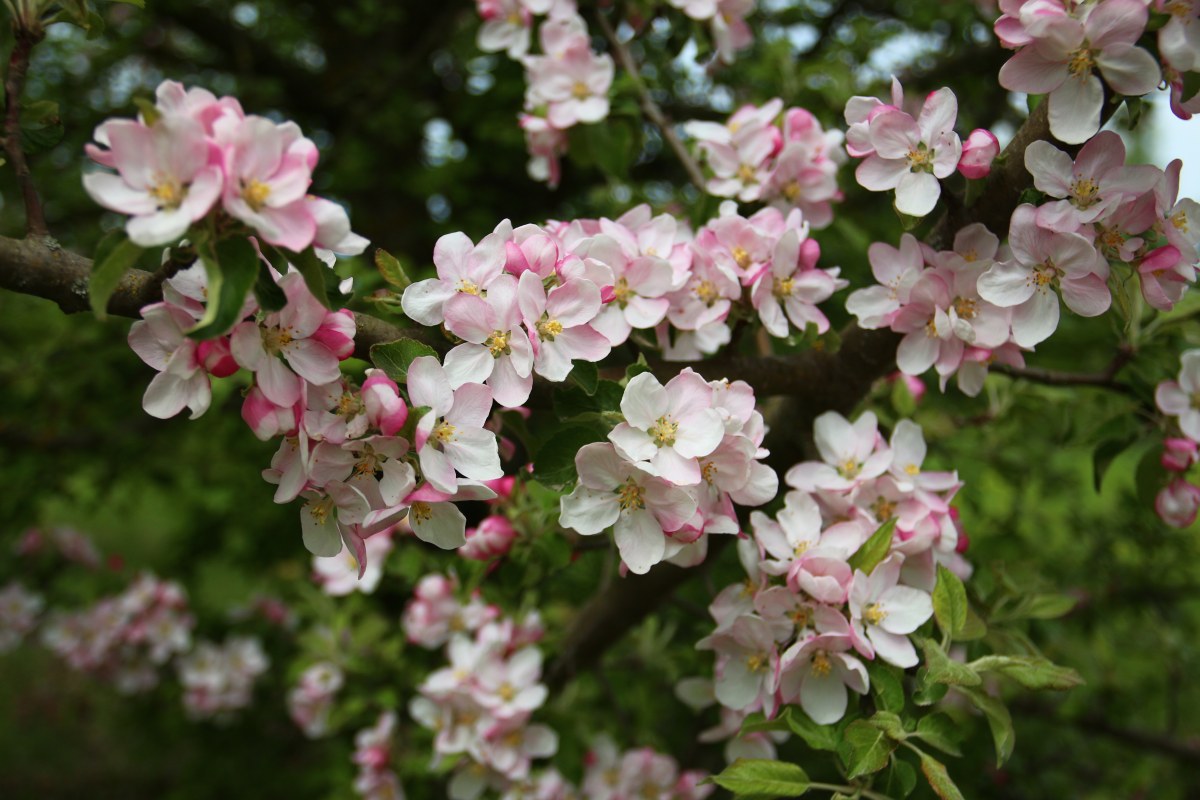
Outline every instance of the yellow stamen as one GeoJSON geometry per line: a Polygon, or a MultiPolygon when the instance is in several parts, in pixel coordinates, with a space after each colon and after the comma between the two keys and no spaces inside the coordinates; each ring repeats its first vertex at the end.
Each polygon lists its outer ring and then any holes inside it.
{"type": "Polygon", "coordinates": [[[616,491],[618,498],[620,509],[624,511],[633,511],[645,509],[644,491],[642,487],[636,483],[631,476],[616,491]]]}
{"type": "Polygon", "coordinates": [[[1077,78],[1086,78],[1091,74],[1095,65],[1094,57],[1091,51],[1085,46],[1074,51],[1069,55],[1068,68],[1070,75],[1077,78]]]}
{"type": "Polygon", "coordinates": [[[828,656],[825,651],[817,651],[813,656],[811,664],[811,671],[814,676],[819,677],[824,677],[829,675],[832,670],[832,664],[828,656]]]}
{"type": "Polygon", "coordinates": [[[750,166],[746,164],[741,164],[737,172],[737,177],[744,183],[752,183],[757,182],[755,170],[750,166]]]}
{"type": "Polygon", "coordinates": [[[953,307],[958,317],[965,320],[973,319],[978,315],[977,301],[972,298],[957,297],[953,302],[953,307]]]}
{"type": "Polygon", "coordinates": [[[476,284],[469,280],[464,278],[459,280],[456,289],[459,292],[477,296],[481,296],[481,290],[476,284]]]}
{"type": "Polygon", "coordinates": [[[678,423],[670,420],[667,416],[659,417],[655,425],[650,428],[648,432],[654,440],[656,445],[660,447],[666,446],[669,447],[674,445],[678,431],[678,423]]]}
{"type": "Polygon", "coordinates": [[[152,186],[150,193],[158,202],[160,209],[171,210],[178,209],[186,195],[186,191],[179,182],[172,178],[167,178],[152,186]]]}
{"type": "Polygon", "coordinates": [[[879,603],[870,603],[863,609],[863,620],[869,625],[878,625],[887,617],[888,612],[881,607],[879,603]]]}
{"type": "Polygon", "coordinates": [[[752,259],[749,253],[743,248],[739,246],[735,246],[731,251],[735,261],[742,270],[748,269],[752,263],[752,259]]]}
{"type": "Polygon", "coordinates": [[[758,652],[747,657],[746,661],[747,667],[751,672],[760,672],[766,669],[769,663],[769,658],[764,654],[758,652]]]}
{"type": "Polygon", "coordinates": [[[626,277],[621,277],[616,282],[613,287],[614,300],[622,307],[626,305],[629,299],[634,293],[630,288],[626,277]]]}
{"type": "Polygon", "coordinates": [[[270,194],[271,190],[269,186],[256,179],[252,179],[242,185],[242,198],[253,211],[257,212],[261,210],[270,194]]]}
{"type": "Polygon", "coordinates": [[[715,301],[719,298],[720,294],[718,288],[712,281],[706,279],[700,281],[693,290],[697,297],[708,306],[712,306],[715,301]]]}
{"type": "Polygon", "coordinates": [[[794,280],[791,276],[783,279],[775,278],[773,284],[772,293],[775,298],[779,300],[784,300],[792,295],[794,288],[794,280]]]}
{"type": "Polygon", "coordinates": [[[536,328],[540,338],[546,341],[554,341],[556,337],[563,332],[563,325],[559,321],[551,319],[544,319],[537,323],[536,328]]]}
{"type": "Polygon", "coordinates": [[[501,356],[511,354],[511,349],[509,345],[509,332],[504,332],[497,330],[492,332],[491,336],[486,340],[485,344],[494,358],[500,358],[501,356]]]}
{"type": "Polygon", "coordinates": [[[1072,182],[1069,188],[1072,204],[1081,209],[1086,209],[1096,204],[1099,200],[1098,193],[1100,188],[1097,182],[1090,178],[1081,178],[1072,182]]]}
{"type": "Polygon", "coordinates": [[[861,469],[861,465],[852,459],[846,459],[837,469],[838,473],[844,478],[851,479],[857,476],[861,469]]]}
{"type": "Polygon", "coordinates": [[[417,523],[423,523],[429,521],[432,516],[432,507],[427,503],[418,501],[412,504],[410,511],[410,518],[417,523]]]}
{"type": "Polygon", "coordinates": [[[576,81],[573,86],[571,92],[572,96],[580,100],[584,100],[591,96],[592,93],[587,84],[581,81],[576,81]]]}
{"type": "Polygon", "coordinates": [[[711,460],[703,464],[701,468],[702,478],[707,484],[712,485],[718,470],[716,466],[711,460]]]}
{"type": "Polygon", "coordinates": [[[431,435],[432,438],[442,445],[455,440],[456,434],[456,430],[455,426],[443,420],[436,425],[431,435]]]}

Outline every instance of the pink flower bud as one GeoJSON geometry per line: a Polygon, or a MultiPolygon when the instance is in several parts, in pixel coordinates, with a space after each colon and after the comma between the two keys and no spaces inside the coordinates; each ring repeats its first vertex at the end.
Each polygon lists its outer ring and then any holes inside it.
{"type": "Polygon", "coordinates": [[[349,358],[354,353],[354,339],[356,328],[353,313],[346,308],[335,312],[328,313],[321,325],[313,334],[311,338],[322,344],[337,357],[339,361],[349,358]]]}
{"type": "Polygon", "coordinates": [[[993,161],[999,153],[1000,149],[998,141],[994,134],[985,129],[975,129],[963,143],[961,156],[957,170],[970,179],[981,179],[988,175],[993,161]]]}
{"type": "Polygon", "coordinates": [[[404,425],[408,416],[408,407],[399,394],[399,386],[382,371],[377,369],[369,369],[366,373],[367,377],[362,386],[361,393],[369,422],[387,436],[395,435],[404,425]]]}
{"type": "Polygon", "coordinates": [[[219,338],[200,342],[197,347],[197,358],[207,372],[214,377],[223,378],[238,372],[239,366],[232,356],[230,344],[228,337],[219,338]]]}
{"type": "Polygon", "coordinates": [[[497,497],[487,502],[492,504],[499,504],[509,499],[514,491],[516,480],[515,476],[505,476],[500,478],[483,482],[487,487],[491,489],[496,493],[497,497]]]}
{"type": "Polygon", "coordinates": [[[471,560],[486,561],[506,554],[510,549],[517,534],[510,522],[502,515],[492,515],[482,520],[477,528],[466,530],[466,544],[459,549],[460,555],[471,560]]]}
{"type": "Polygon", "coordinates": [[[1161,459],[1161,463],[1166,470],[1177,472],[1184,472],[1197,462],[1200,453],[1197,443],[1187,438],[1167,438],[1164,443],[1164,449],[1161,459]]]}
{"type": "Polygon", "coordinates": [[[1177,528],[1186,528],[1195,521],[1200,505],[1200,488],[1181,478],[1177,478],[1170,484],[1159,492],[1155,501],[1155,510],[1166,525],[1177,528]]]}
{"type": "Polygon", "coordinates": [[[255,385],[246,396],[241,411],[242,418],[260,440],[266,441],[281,435],[292,435],[297,431],[300,417],[299,406],[289,407],[278,406],[265,397],[259,388],[255,385]]]}

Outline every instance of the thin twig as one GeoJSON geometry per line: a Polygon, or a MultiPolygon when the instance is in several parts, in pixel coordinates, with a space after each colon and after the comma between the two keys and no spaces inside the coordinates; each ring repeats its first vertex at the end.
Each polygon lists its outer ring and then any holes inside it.
{"type": "Polygon", "coordinates": [[[596,18],[603,33],[610,43],[622,67],[630,77],[638,94],[641,108],[644,114],[660,131],[664,139],[674,152],[687,173],[690,180],[701,192],[706,192],[704,175],[699,165],[689,152],[674,130],[673,124],[653,98],[639,73],[638,68],[628,48],[621,42],[613,28],[603,13],[597,12],[596,18]]]}
{"type": "Polygon", "coordinates": [[[31,236],[45,236],[48,232],[43,211],[21,143],[20,118],[20,106],[32,49],[42,38],[42,34],[29,31],[14,22],[15,42],[5,79],[4,149],[15,173],[23,197],[26,214],[26,235],[31,236]]]}
{"type": "Polygon", "coordinates": [[[994,365],[993,369],[998,373],[1042,384],[1058,386],[1088,386],[1105,389],[1124,394],[1133,394],[1132,387],[1116,381],[1116,375],[1134,356],[1132,348],[1122,346],[1107,367],[1099,373],[1073,373],[1033,367],[1015,367],[1004,365],[994,365]]]}

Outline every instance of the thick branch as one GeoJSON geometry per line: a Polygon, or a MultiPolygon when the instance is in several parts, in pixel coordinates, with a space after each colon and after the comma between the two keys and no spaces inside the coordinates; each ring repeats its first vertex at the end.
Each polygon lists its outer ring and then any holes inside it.
{"type": "Polygon", "coordinates": [[[32,47],[43,37],[40,33],[35,34],[14,24],[15,42],[5,79],[4,149],[16,176],[23,198],[26,214],[26,235],[46,235],[48,232],[40,199],[33,184],[31,173],[21,144],[20,109],[32,47]]]}
{"type": "Polygon", "coordinates": [[[706,191],[704,177],[699,165],[689,152],[674,130],[674,126],[653,98],[641,77],[637,66],[628,48],[621,41],[603,13],[597,13],[596,18],[603,33],[610,43],[619,62],[632,81],[639,98],[639,103],[645,116],[659,129],[664,139],[674,152],[687,173],[690,180],[702,193],[706,191]]]}
{"type": "Polygon", "coordinates": [[[1116,392],[1128,394],[1132,393],[1131,387],[1116,380],[1116,376],[1120,371],[1133,357],[1133,350],[1127,347],[1122,347],[1103,371],[1096,373],[1072,373],[1041,368],[1027,367],[1021,368],[1002,365],[993,365],[993,371],[1013,377],[1047,385],[1064,386],[1087,386],[1106,389],[1116,392]]]}

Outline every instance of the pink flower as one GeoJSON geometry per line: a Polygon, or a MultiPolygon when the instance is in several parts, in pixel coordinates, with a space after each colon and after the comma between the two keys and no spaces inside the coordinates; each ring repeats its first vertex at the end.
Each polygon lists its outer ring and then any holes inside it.
{"type": "Polygon", "coordinates": [[[402,308],[407,316],[422,325],[433,327],[441,325],[444,320],[444,304],[457,293],[479,295],[485,286],[501,272],[505,257],[504,241],[508,238],[501,225],[496,231],[484,238],[476,245],[462,232],[453,233],[440,237],[434,247],[433,261],[437,269],[437,278],[416,282],[405,288],[402,298],[402,308]]]}
{"type": "Polygon", "coordinates": [[[149,127],[132,120],[111,120],[103,126],[109,150],[103,163],[115,168],[119,174],[95,172],[84,175],[83,185],[94,201],[108,209],[131,216],[125,227],[132,242],[143,247],[174,244],[184,236],[190,225],[206,216],[222,192],[222,173],[220,165],[213,163],[203,127],[191,118],[168,114],[149,127]]]}
{"type": "Polygon", "coordinates": [[[873,118],[869,128],[870,140],[875,152],[864,160],[856,170],[856,178],[863,187],[874,191],[896,190],[896,210],[911,216],[922,217],[931,212],[940,196],[939,180],[952,174],[957,167],[962,151],[962,144],[954,129],[958,108],[957,100],[951,90],[944,88],[928,95],[917,121],[901,110],[888,109],[873,118]]]}
{"type": "Polygon", "coordinates": [[[1155,506],[1156,513],[1167,525],[1177,528],[1186,528],[1195,521],[1200,505],[1200,488],[1181,478],[1177,478],[1156,495],[1155,506]]]}
{"type": "Polygon", "coordinates": [[[1180,72],[1200,71],[1200,2],[1196,0],[1155,0],[1156,10],[1170,15],[1168,21],[1158,31],[1158,45],[1161,56],[1180,72]]]}
{"type": "Polygon", "coordinates": [[[921,276],[925,263],[925,255],[920,242],[912,234],[904,233],[901,238],[899,249],[878,241],[868,246],[868,258],[875,278],[879,285],[856,290],[847,298],[846,309],[857,317],[859,326],[868,329],[888,327],[903,304],[908,303],[911,290],[921,276]]]}
{"type": "Polygon", "coordinates": [[[751,287],[751,300],[761,319],[766,330],[773,336],[784,338],[789,334],[788,320],[799,331],[803,331],[811,322],[820,334],[829,330],[829,320],[817,307],[817,303],[827,300],[839,286],[835,276],[828,271],[816,269],[815,264],[820,255],[820,247],[816,241],[807,238],[807,224],[798,228],[789,229],[779,239],[774,250],[769,270],[764,270],[751,287]]]}
{"type": "Polygon", "coordinates": [[[392,536],[384,532],[365,539],[367,562],[360,575],[360,564],[352,551],[344,544],[340,553],[332,557],[313,556],[313,577],[325,593],[332,596],[344,596],[356,591],[366,594],[373,593],[382,577],[384,561],[393,547],[392,536]]]}
{"type": "Polygon", "coordinates": [[[918,589],[898,584],[903,556],[893,555],[878,565],[869,576],[856,569],[849,596],[849,606],[852,624],[852,638],[858,651],[869,659],[877,655],[885,661],[901,668],[916,666],[919,662],[915,649],[908,636],[932,616],[933,608],[930,595],[918,589]]]}
{"type": "Polygon", "coordinates": [[[508,408],[519,406],[527,400],[532,387],[533,348],[525,331],[521,326],[521,311],[517,298],[517,280],[508,274],[501,274],[487,284],[485,297],[460,292],[446,301],[445,308],[445,323],[448,330],[466,341],[451,350],[444,359],[444,366],[452,389],[467,383],[486,383],[491,389],[496,403],[508,408]]]}
{"type": "Polygon", "coordinates": [[[1145,94],[1157,87],[1161,74],[1153,55],[1135,45],[1147,25],[1148,14],[1144,0],[1106,0],[1100,3],[1078,6],[1072,15],[1050,14],[1028,29],[1031,39],[1000,69],[999,82],[1005,89],[1032,94],[1048,94],[1050,130],[1055,137],[1066,144],[1080,144],[1093,136],[1099,128],[1103,95],[1102,81],[1093,73],[1096,68],[1116,93],[1132,96],[1145,94]]]}
{"type": "Polygon", "coordinates": [[[491,389],[476,383],[466,383],[452,390],[448,375],[433,356],[423,356],[413,360],[408,371],[408,394],[413,405],[431,409],[417,423],[415,443],[423,476],[432,486],[442,492],[453,493],[458,485],[455,471],[470,479],[484,481],[503,477],[495,434],[483,429],[491,410],[491,389]]]}
{"type": "Polygon", "coordinates": [[[999,142],[993,133],[985,129],[974,129],[963,144],[962,154],[957,167],[959,172],[969,179],[982,179],[990,173],[991,165],[1000,150],[999,142]]]}
{"type": "Polygon", "coordinates": [[[663,559],[666,551],[666,534],[682,527],[695,514],[696,502],[682,490],[623,459],[610,443],[595,443],[584,446],[575,457],[580,484],[568,495],[561,498],[560,523],[584,535],[596,535],[611,526],[622,561],[634,573],[643,574],[663,559]]]}
{"type": "Polygon", "coordinates": [[[649,462],[642,468],[677,485],[693,485],[701,482],[701,469],[697,459],[713,452],[724,436],[724,425],[718,412],[711,407],[712,389],[699,375],[687,369],[663,386],[652,373],[642,373],[631,379],[627,385],[620,405],[625,419],[610,432],[609,438],[622,456],[636,462],[649,462]]]}
{"type": "Polygon", "coordinates": [[[1200,350],[1188,350],[1181,357],[1181,368],[1176,381],[1163,382],[1158,385],[1155,396],[1157,406],[1163,413],[1176,418],[1183,434],[1193,441],[1200,442],[1200,350]]]}
{"type": "Polygon", "coordinates": [[[197,342],[184,334],[194,326],[195,320],[188,312],[172,304],[163,302],[144,307],[141,312],[143,319],[132,324],[128,337],[130,347],[150,366],[159,371],[147,388],[143,398],[143,409],[150,415],[160,419],[172,418],[186,407],[192,410],[191,418],[195,419],[206,411],[211,401],[211,387],[209,377],[200,358],[197,342]]]}
{"type": "Polygon", "coordinates": [[[526,104],[530,108],[547,105],[547,121],[555,128],[564,129],[580,123],[597,123],[609,114],[608,92],[612,84],[614,73],[614,62],[608,54],[598,55],[590,51],[586,36],[581,36],[578,42],[568,47],[561,56],[534,56],[526,60],[529,81],[526,104]]]}
{"type": "Polygon", "coordinates": [[[532,269],[521,274],[517,291],[519,307],[534,355],[534,371],[551,381],[563,381],[571,373],[573,359],[596,363],[608,355],[611,349],[608,339],[589,325],[601,308],[600,292],[593,283],[584,279],[570,279],[546,291],[544,283],[532,269]]]}
{"type": "MultiPolygon", "coordinates": [[[[231,341],[233,356],[241,366],[254,372],[257,382],[267,399],[280,406],[291,407],[301,399],[302,379],[318,385],[330,384],[340,377],[339,358],[345,357],[345,335],[335,337],[335,350],[326,345],[317,334],[327,322],[327,316],[333,317],[309,291],[300,273],[289,273],[278,281],[289,301],[281,311],[268,313],[262,322],[244,321],[234,328],[231,341]],[[286,367],[279,355],[287,362],[286,367]]],[[[332,321],[339,328],[342,321],[332,321]]]]}
{"type": "Polygon", "coordinates": [[[1111,294],[1106,284],[1108,264],[1087,239],[1077,234],[1053,232],[1037,226],[1037,210],[1025,203],[1014,210],[1009,236],[1013,259],[995,264],[978,279],[978,290],[983,299],[1003,308],[1013,307],[1012,330],[1014,342],[1023,347],[1032,347],[1048,338],[1058,326],[1061,306],[1053,289],[1058,286],[1068,307],[1082,316],[1091,317],[1104,313],[1111,303],[1111,294]]]}
{"type": "Polygon", "coordinates": [[[1185,438],[1167,438],[1164,442],[1164,451],[1162,455],[1161,462],[1165,469],[1176,472],[1185,472],[1200,459],[1200,446],[1195,441],[1185,438]]]}
{"type": "Polygon", "coordinates": [[[715,697],[722,705],[736,710],[761,708],[768,714],[774,712],[776,704],[775,695],[779,679],[780,659],[771,627],[761,618],[751,615],[742,615],[728,628],[704,640],[704,649],[714,649],[717,654],[717,676],[715,682],[715,697]]]}
{"type": "Polygon", "coordinates": [[[837,722],[844,716],[848,702],[847,687],[859,694],[866,694],[869,688],[869,677],[865,668],[859,660],[846,652],[852,647],[847,624],[845,633],[825,633],[794,644],[783,654],[780,681],[780,694],[784,702],[798,702],[806,714],[817,724],[825,725],[837,722]]]}
{"type": "Polygon", "coordinates": [[[400,396],[398,385],[381,370],[375,369],[368,369],[360,391],[367,418],[370,424],[386,436],[393,436],[403,427],[408,417],[408,407],[400,396]]]}
{"type": "Polygon", "coordinates": [[[550,189],[558,188],[561,178],[560,158],[567,153],[568,139],[566,132],[553,126],[543,117],[522,113],[519,117],[519,124],[525,134],[526,144],[530,157],[526,171],[533,180],[546,183],[550,189]]]}
{"type": "Polygon", "coordinates": [[[252,386],[247,393],[241,409],[241,416],[258,439],[267,441],[278,436],[295,436],[304,410],[302,400],[291,406],[280,406],[267,399],[259,386],[252,386]]]}
{"type": "Polygon", "coordinates": [[[312,141],[304,137],[296,123],[277,124],[263,117],[251,116],[241,120],[222,119],[217,130],[217,139],[226,149],[226,179],[223,201],[226,212],[256,229],[266,242],[300,253],[312,243],[318,227],[305,199],[318,154],[312,141]]]}
{"type": "Polygon", "coordinates": [[[509,551],[517,535],[516,531],[505,516],[493,514],[482,520],[476,528],[466,529],[466,544],[459,549],[459,554],[465,558],[481,561],[489,561],[504,555],[509,551]]]}
{"type": "Polygon", "coordinates": [[[829,411],[820,415],[814,422],[814,439],[823,462],[807,462],[793,466],[786,475],[787,484],[803,491],[812,491],[817,488],[838,491],[846,491],[885,472],[891,464],[892,455],[877,432],[878,422],[873,412],[864,412],[853,424],[836,412],[829,411]]]}

